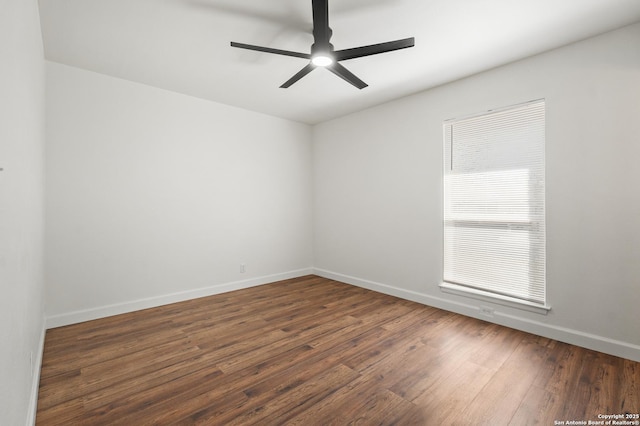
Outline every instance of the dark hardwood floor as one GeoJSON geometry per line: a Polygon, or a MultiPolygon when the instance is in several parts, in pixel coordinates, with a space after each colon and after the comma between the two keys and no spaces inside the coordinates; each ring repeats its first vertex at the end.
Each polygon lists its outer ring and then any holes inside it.
{"type": "Polygon", "coordinates": [[[598,420],[598,414],[640,413],[640,364],[326,279],[309,276],[50,330],[47,330],[39,394],[37,425],[167,425],[171,424],[240,425],[449,425],[553,425],[555,421],[598,420]]]}

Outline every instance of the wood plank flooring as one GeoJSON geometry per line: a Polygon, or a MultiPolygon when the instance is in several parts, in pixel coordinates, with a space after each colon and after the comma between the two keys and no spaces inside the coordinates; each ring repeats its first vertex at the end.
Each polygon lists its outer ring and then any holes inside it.
{"type": "Polygon", "coordinates": [[[375,425],[553,425],[555,421],[598,420],[598,414],[640,413],[640,364],[322,278],[309,276],[50,330],[46,334],[37,417],[37,425],[375,425]]]}

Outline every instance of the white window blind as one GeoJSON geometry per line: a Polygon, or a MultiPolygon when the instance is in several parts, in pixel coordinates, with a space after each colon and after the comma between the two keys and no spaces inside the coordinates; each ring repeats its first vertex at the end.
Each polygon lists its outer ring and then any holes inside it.
{"type": "Polygon", "coordinates": [[[444,282],[450,283],[495,295],[517,299],[540,305],[545,305],[545,186],[544,148],[545,142],[545,102],[540,100],[468,118],[444,122],[445,148],[444,173],[444,282]]]}

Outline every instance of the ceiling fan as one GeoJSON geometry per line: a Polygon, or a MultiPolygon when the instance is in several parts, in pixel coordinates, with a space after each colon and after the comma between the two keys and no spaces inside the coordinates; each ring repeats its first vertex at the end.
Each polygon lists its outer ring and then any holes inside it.
{"type": "Polygon", "coordinates": [[[318,67],[323,67],[335,74],[359,89],[369,86],[338,62],[340,61],[378,54],[411,47],[415,45],[414,37],[387,42],[336,51],[330,41],[332,34],[328,19],[328,0],[312,0],[313,26],[313,32],[314,42],[311,46],[310,53],[304,53],[234,42],[230,42],[232,47],[301,58],[310,60],[309,64],[280,86],[282,88],[287,88],[318,67]]]}

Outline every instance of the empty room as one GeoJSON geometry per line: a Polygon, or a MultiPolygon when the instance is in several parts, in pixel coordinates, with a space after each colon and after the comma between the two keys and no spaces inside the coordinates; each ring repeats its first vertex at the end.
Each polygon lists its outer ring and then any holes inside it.
{"type": "Polygon", "coordinates": [[[636,0],[273,0],[2,0],[0,32],[0,425],[640,425],[640,94],[640,3],[636,0]]]}

